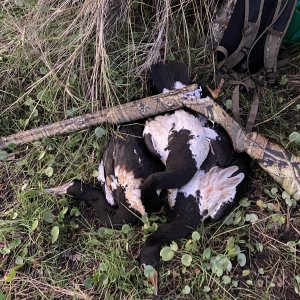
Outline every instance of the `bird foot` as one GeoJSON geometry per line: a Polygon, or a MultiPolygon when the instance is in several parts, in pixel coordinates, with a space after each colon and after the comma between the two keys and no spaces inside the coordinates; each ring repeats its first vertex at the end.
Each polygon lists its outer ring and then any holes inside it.
{"type": "MultiPolygon", "coordinates": [[[[156,297],[158,293],[158,272],[153,268],[149,275],[148,276],[148,281],[149,285],[153,288],[153,293],[156,297]]],[[[144,263],[143,266],[144,270],[146,267],[146,266],[144,263]]]]}
{"type": "Polygon", "coordinates": [[[214,89],[211,89],[208,85],[207,88],[211,94],[213,98],[213,99],[217,99],[218,98],[220,93],[221,93],[224,83],[225,82],[224,79],[221,79],[221,80],[217,88],[213,90],[214,89]]]}

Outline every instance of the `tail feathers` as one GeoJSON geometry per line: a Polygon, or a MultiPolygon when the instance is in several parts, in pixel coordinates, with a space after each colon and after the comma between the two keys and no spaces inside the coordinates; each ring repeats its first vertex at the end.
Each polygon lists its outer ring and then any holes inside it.
{"type": "Polygon", "coordinates": [[[189,76],[187,67],[184,63],[176,61],[172,61],[166,64],[158,63],[152,66],[150,76],[156,89],[160,93],[164,92],[164,89],[169,90],[181,88],[189,84],[189,76]]]}
{"type": "Polygon", "coordinates": [[[236,194],[236,190],[237,186],[241,183],[244,178],[244,173],[237,173],[239,167],[235,166],[232,166],[227,168],[222,169],[218,167],[214,167],[207,173],[202,177],[199,184],[200,196],[200,211],[202,212],[206,211],[210,217],[214,218],[218,215],[220,215],[225,206],[233,202],[236,194]]]}

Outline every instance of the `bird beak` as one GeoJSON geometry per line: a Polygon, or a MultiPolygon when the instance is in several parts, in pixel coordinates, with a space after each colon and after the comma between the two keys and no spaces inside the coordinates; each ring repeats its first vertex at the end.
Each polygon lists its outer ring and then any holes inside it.
{"type": "Polygon", "coordinates": [[[68,188],[72,186],[75,183],[72,181],[70,182],[68,182],[62,185],[56,187],[50,188],[45,189],[45,192],[57,195],[60,195],[67,194],[67,192],[68,188]]]}

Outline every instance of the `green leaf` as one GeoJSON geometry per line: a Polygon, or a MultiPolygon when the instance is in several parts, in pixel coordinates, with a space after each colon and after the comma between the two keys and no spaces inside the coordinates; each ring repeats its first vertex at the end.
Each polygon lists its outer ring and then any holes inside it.
{"type": "Polygon", "coordinates": [[[278,189],[275,187],[274,186],[271,190],[272,195],[276,195],[278,193],[278,189]]]}
{"type": "Polygon", "coordinates": [[[84,280],[84,285],[85,289],[89,289],[92,288],[94,282],[93,278],[89,277],[84,280]]]}
{"type": "Polygon", "coordinates": [[[24,265],[20,265],[16,266],[9,270],[9,272],[5,276],[4,278],[5,282],[9,283],[12,282],[12,281],[16,275],[17,270],[18,270],[24,265]]]}
{"type": "Polygon", "coordinates": [[[193,241],[199,241],[200,239],[200,234],[196,231],[195,230],[192,234],[192,237],[193,241]]]}
{"type": "Polygon", "coordinates": [[[240,266],[242,267],[246,265],[246,258],[245,254],[241,253],[240,252],[237,256],[237,260],[240,266]]]}
{"type": "Polygon", "coordinates": [[[250,274],[250,270],[243,270],[242,273],[243,278],[244,277],[249,275],[250,274]]]}
{"type": "Polygon", "coordinates": [[[6,151],[2,150],[0,150],[0,161],[6,161],[8,158],[8,153],[6,151]]]}
{"type": "Polygon", "coordinates": [[[72,219],[70,222],[70,226],[75,229],[78,229],[79,227],[78,223],[77,225],[72,219]]]}
{"type": "Polygon", "coordinates": [[[99,175],[99,171],[95,170],[94,170],[92,174],[92,177],[97,178],[99,175]]]}
{"type": "Polygon", "coordinates": [[[207,293],[211,290],[209,286],[204,286],[203,290],[206,294],[207,293]]]}
{"type": "Polygon", "coordinates": [[[160,256],[161,256],[163,261],[170,261],[174,256],[174,254],[173,250],[169,247],[163,247],[160,252],[160,256]]]}
{"type": "Polygon", "coordinates": [[[174,240],[170,245],[170,247],[174,252],[178,250],[178,246],[176,242],[174,240]]]}
{"type": "Polygon", "coordinates": [[[70,215],[72,216],[76,216],[76,217],[80,216],[80,212],[78,208],[77,207],[73,207],[71,210],[70,215]]]}
{"type": "Polygon", "coordinates": [[[226,285],[230,283],[231,283],[231,277],[226,275],[225,274],[222,278],[224,284],[226,285]]]}
{"type": "Polygon", "coordinates": [[[245,221],[252,223],[256,222],[258,220],[258,216],[256,214],[252,213],[250,214],[246,214],[245,219],[245,221]]]}
{"type": "Polygon", "coordinates": [[[35,219],[32,224],[30,229],[32,233],[37,227],[38,225],[38,219],[35,219]]]}
{"type": "Polygon", "coordinates": [[[206,248],[203,252],[202,257],[203,255],[203,259],[209,259],[211,256],[211,248],[210,247],[206,248]]]}
{"type": "Polygon", "coordinates": [[[234,247],[235,242],[235,238],[233,237],[229,237],[226,243],[226,249],[227,251],[232,248],[234,247]]]}
{"type": "Polygon", "coordinates": [[[54,221],[55,216],[49,211],[45,211],[43,216],[44,220],[48,223],[53,223],[54,221]]]}
{"type": "Polygon", "coordinates": [[[52,167],[50,166],[49,166],[45,169],[44,174],[47,175],[49,177],[51,177],[52,176],[54,171],[52,167]]]}
{"type": "Polygon", "coordinates": [[[192,260],[192,256],[188,254],[184,254],[181,259],[182,264],[187,267],[191,265],[192,260]]]}
{"type": "Polygon", "coordinates": [[[95,133],[96,137],[101,138],[104,136],[105,136],[106,132],[106,131],[105,129],[101,127],[98,127],[95,129],[95,133]]]}
{"type": "Polygon", "coordinates": [[[52,244],[56,242],[59,236],[59,228],[58,226],[54,226],[51,231],[52,240],[52,244]]]}
{"type": "Polygon", "coordinates": [[[11,251],[11,249],[7,247],[5,247],[0,250],[0,254],[5,255],[10,253],[11,251]]]}
{"type": "Polygon", "coordinates": [[[18,256],[15,261],[16,265],[23,265],[24,263],[24,261],[22,257],[18,256]]]}
{"type": "Polygon", "coordinates": [[[191,290],[191,289],[187,284],[182,290],[182,294],[186,295],[189,294],[190,294],[191,290]]]}
{"type": "Polygon", "coordinates": [[[251,203],[250,202],[248,198],[245,197],[241,199],[239,203],[241,205],[239,206],[245,207],[249,207],[251,203]]]}
{"type": "Polygon", "coordinates": [[[230,100],[226,100],[225,105],[227,110],[233,109],[232,108],[232,100],[228,99],[230,100]]]}
{"type": "Polygon", "coordinates": [[[155,270],[151,265],[147,265],[144,270],[144,275],[148,280],[149,276],[153,275],[156,271],[155,270]]]}
{"type": "Polygon", "coordinates": [[[107,285],[108,283],[108,275],[105,273],[98,273],[98,274],[94,276],[93,281],[93,283],[99,283],[103,285],[107,285]]]}
{"type": "Polygon", "coordinates": [[[258,271],[259,274],[263,275],[265,273],[264,268],[259,268],[258,271]]]}
{"type": "Polygon", "coordinates": [[[14,249],[18,247],[21,243],[21,240],[19,239],[15,239],[9,244],[9,248],[12,249],[14,249]]]}
{"type": "Polygon", "coordinates": [[[127,224],[125,224],[123,225],[121,230],[123,234],[128,235],[129,231],[130,233],[131,227],[127,224]]]}
{"type": "Polygon", "coordinates": [[[295,142],[296,144],[300,144],[300,132],[294,131],[296,132],[292,132],[289,136],[290,143],[291,142],[295,142]]]}
{"type": "Polygon", "coordinates": [[[38,160],[42,160],[44,157],[46,153],[46,151],[41,151],[39,155],[38,160]]]}

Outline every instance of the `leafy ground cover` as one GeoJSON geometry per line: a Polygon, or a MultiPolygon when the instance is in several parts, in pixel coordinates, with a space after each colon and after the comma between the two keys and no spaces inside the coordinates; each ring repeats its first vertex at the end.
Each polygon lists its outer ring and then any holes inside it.
{"type": "MultiPolygon", "coordinates": [[[[150,65],[159,59],[176,59],[184,61],[189,65],[193,80],[203,84],[214,85],[214,59],[207,34],[207,25],[213,9],[211,1],[176,0],[170,1],[47,0],[31,1],[1,1],[0,23],[0,137],[99,109],[150,95],[147,72],[150,65]]],[[[120,231],[103,228],[95,218],[91,210],[67,197],[58,199],[44,192],[45,187],[53,186],[74,178],[96,183],[98,163],[101,158],[103,144],[112,130],[104,126],[60,137],[49,138],[0,153],[0,299],[153,299],[152,290],[146,281],[151,268],[143,272],[136,261],[140,247],[148,234],[155,230],[158,224],[166,221],[162,214],[143,219],[141,226],[133,228],[125,225],[120,231]]],[[[242,199],[232,213],[225,219],[213,224],[205,223],[195,231],[190,239],[167,245],[161,253],[164,262],[159,277],[159,299],[300,299],[299,235],[299,205],[285,193],[261,170],[253,163],[249,197],[242,199]]],[[[293,100],[300,92],[300,47],[291,46],[292,60],[282,72],[281,84],[277,90],[260,89],[260,108],[256,129],[300,156],[299,141],[300,103],[293,100]]],[[[230,91],[225,90],[220,97],[230,109],[230,91]]],[[[246,118],[248,104],[244,99],[243,104],[246,118]]]]}

